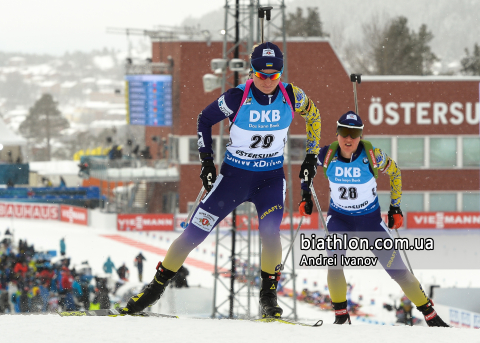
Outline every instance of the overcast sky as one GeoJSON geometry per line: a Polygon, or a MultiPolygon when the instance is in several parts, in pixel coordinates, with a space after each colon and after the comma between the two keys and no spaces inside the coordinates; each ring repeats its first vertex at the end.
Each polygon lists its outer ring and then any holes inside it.
{"type": "Polygon", "coordinates": [[[209,12],[222,8],[225,4],[225,0],[83,0],[3,0],[0,6],[0,51],[36,53],[62,54],[66,51],[82,50],[88,51],[105,47],[114,47],[120,49],[126,49],[127,42],[125,36],[106,33],[106,27],[152,29],[156,25],[165,25],[172,26],[179,25],[188,17],[199,17],[209,12]]]}

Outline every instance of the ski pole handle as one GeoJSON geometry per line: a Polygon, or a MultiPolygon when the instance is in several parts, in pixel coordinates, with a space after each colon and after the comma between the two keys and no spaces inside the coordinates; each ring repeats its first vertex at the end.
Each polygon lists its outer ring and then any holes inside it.
{"type": "Polygon", "coordinates": [[[359,85],[361,82],[361,74],[351,74],[350,77],[350,79],[353,84],[354,97],[355,107],[355,113],[359,115],[358,110],[357,91],[356,87],[357,81],[359,85]]]}
{"type": "Polygon", "coordinates": [[[209,173],[207,177],[209,187],[210,186],[212,185],[212,177],[213,179],[212,173],[209,173]]]}
{"type": "Polygon", "coordinates": [[[266,15],[266,19],[268,22],[271,18],[271,10],[274,8],[271,6],[266,6],[264,7],[259,7],[258,10],[258,16],[260,21],[261,33],[261,43],[264,43],[264,19],[266,15]]]}

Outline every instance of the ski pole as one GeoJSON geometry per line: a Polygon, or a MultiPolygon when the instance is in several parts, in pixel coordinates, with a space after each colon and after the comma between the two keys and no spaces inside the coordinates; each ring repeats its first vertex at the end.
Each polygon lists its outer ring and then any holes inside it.
{"type": "Polygon", "coordinates": [[[184,228],[187,226],[195,209],[198,205],[205,189],[203,186],[202,187],[198,195],[194,204],[190,210],[187,216],[187,220],[181,223],[181,227],[184,228]]]}
{"type": "Polygon", "coordinates": [[[314,189],[313,186],[313,182],[310,186],[310,189],[312,194],[320,216],[322,223],[323,226],[327,235],[329,235],[329,234],[325,220],[323,216],[319,202],[314,189]]]}
{"type": "Polygon", "coordinates": [[[355,109],[355,113],[358,114],[358,107],[357,94],[356,83],[357,85],[357,81],[359,85],[361,82],[361,74],[351,74],[350,77],[350,79],[353,84],[354,95],[355,109]]]}
{"type": "Polygon", "coordinates": [[[290,252],[292,248],[297,236],[303,222],[303,218],[305,218],[302,216],[294,237],[290,245],[284,260],[283,264],[281,264],[280,271],[283,271],[285,265],[290,252]]]}
{"type": "Polygon", "coordinates": [[[260,21],[261,33],[261,42],[264,43],[264,19],[266,15],[266,19],[268,22],[271,18],[271,10],[274,8],[270,6],[265,6],[267,7],[259,7],[258,10],[258,16],[260,21]]]}
{"type": "MultiPolygon", "coordinates": [[[[411,273],[412,273],[413,276],[414,274],[408,258],[405,250],[403,250],[404,255],[407,262],[407,264],[411,273]]],[[[398,239],[400,239],[400,236],[397,229],[395,229],[395,231],[397,235],[398,239]]]]}
{"type": "MultiPolygon", "coordinates": [[[[283,270],[290,252],[292,248],[297,236],[303,222],[303,216],[302,216],[298,227],[296,231],[295,235],[290,245],[284,260],[283,265],[282,263],[280,269],[281,271],[283,270]]],[[[304,178],[305,182],[308,182],[308,170],[305,170],[304,173],[304,178]]]]}

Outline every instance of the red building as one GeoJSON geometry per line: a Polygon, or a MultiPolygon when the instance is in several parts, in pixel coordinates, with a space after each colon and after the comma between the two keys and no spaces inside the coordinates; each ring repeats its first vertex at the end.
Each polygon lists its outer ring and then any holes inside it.
{"type": "MultiPolygon", "coordinates": [[[[480,115],[479,96],[480,77],[428,76],[424,77],[408,76],[365,76],[358,87],[359,114],[365,123],[364,138],[371,141],[384,150],[397,161],[402,171],[403,195],[401,207],[403,211],[480,211],[480,147],[479,124],[480,115]]],[[[153,62],[168,62],[167,56],[173,57],[173,126],[169,128],[146,127],[147,144],[151,145],[152,155],[156,157],[156,147],[149,137],[173,135],[174,151],[181,165],[180,182],[173,184],[156,184],[156,195],[166,192],[178,192],[180,212],[186,212],[188,202],[193,202],[201,186],[199,177],[200,169],[196,144],[196,119],[200,111],[220,95],[220,90],[204,93],[201,76],[210,72],[210,61],[214,58],[220,58],[222,53],[222,42],[212,42],[209,46],[204,42],[183,41],[179,42],[154,42],[152,48],[153,62]]],[[[353,88],[348,74],[329,42],[321,40],[310,41],[288,41],[288,81],[303,89],[319,108],[322,119],[322,147],[335,140],[336,121],[343,113],[354,109],[353,88]]],[[[293,188],[294,204],[300,202],[300,189],[297,176],[305,154],[305,125],[302,116],[295,116],[291,129],[293,188]]],[[[319,172],[314,183],[323,211],[328,209],[328,183],[319,172]]],[[[382,208],[386,210],[389,200],[389,177],[381,174],[378,180],[378,191],[382,208]]],[[[218,124],[212,134],[218,138],[218,124]]]]}

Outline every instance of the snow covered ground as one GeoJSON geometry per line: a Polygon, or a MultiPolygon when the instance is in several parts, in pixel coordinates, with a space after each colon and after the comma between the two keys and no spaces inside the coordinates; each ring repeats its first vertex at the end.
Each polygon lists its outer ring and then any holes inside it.
{"type": "Polygon", "coordinates": [[[230,343],[263,342],[299,342],[303,343],[316,342],[390,343],[397,342],[480,342],[480,336],[477,330],[445,328],[371,326],[339,326],[328,323],[319,328],[302,327],[276,323],[255,323],[244,321],[189,319],[169,319],[120,317],[116,318],[94,317],[61,317],[53,315],[43,316],[7,316],[0,317],[2,342],[30,342],[41,343],[64,342],[110,342],[121,343],[144,342],[194,342],[199,343],[226,342],[230,343]]]}
{"type": "MultiPolygon", "coordinates": [[[[449,342],[465,340],[469,342],[480,342],[478,331],[473,329],[412,327],[395,327],[388,324],[394,323],[394,314],[383,309],[382,305],[385,301],[391,304],[402,295],[400,288],[381,270],[348,270],[346,274],[347,281],[353,285],[352,300],[357,301],[359,295],[363,295],[362,311],[372,315],[374,319],[387,325],[369,325],[354,317],[352,326],[333,326],[333,313],[304,303],[297,303],[298,318],[304,322],[313,323],[320,318],[326,322],[321,328],[299,327],[274,323],[267,324],[242,321],[194,319],[198,314],[180,315],[181,319],[140,318],[124,317],[119,318],[61,317],[56,315],[32,316],[9,315],[0,317],[0,342],[83,342],[88,339],[97,341],[116,342],[149,341],[169,340],[175,342],[224,342],[244,342],[248,340],[271,340],[282,342],[314,341],[339,339],[343,341],[366,342],[426,341],[449,342]]],[[[148,234],[135,232],[117,232],[113,228],[102,230],[54,221],[40,221],[0,219],[0,232],[7,227],[14,228],[15,240],[27,239],[29,244],[35,244],[35,250],[58,250],[60,237],[64,237],[67,245],[67,255],[71,257],[72,265],[80,266],[87,259],[95,275],[103,275],[102,265],[109,255],[118,268],[124,261],[130,270],[131,285],[139,285],[133,259],[141,250],[147,259],[144,265],[144,280],[148,282],[152,278],[157,262],[162,259],[162,253],[178,235],[178,232],[157,232],[148,234]],[[114,235],[130,239],[156,249],[142,249],[142,245],[132,246],[108,237],[114,235]]],[[[480,276],[477,270],[414,270],[423,285],[437,284],[443,287],[480,287],[480,276]]],[[[214,264],[215,238],[213,233],[206,241],[191,253],[192,264],[185,263],[190,272],[188,280],[190,285],[213,289],[213,277],[209,268],[199,267],[198,261],[208,264],[214,264]]],[[[297,291],[306,288],[325,292],[326,270],[298,270],[297,291]]],[[[226,262],[228,258],[228,247],[220,252],[220,262],[226,262]]],[[[226,299],[227,291],[219,288],[219,301],[226,299]]],[[[257,299],[252,299],[252,315],[255,314],[257,299]]],[[[414,316],[420,315],[415,309],[414,316]]],[[[283,298],[288,304],[289,298],[283,298]]]]}

